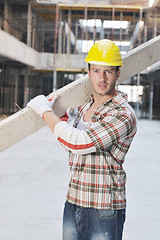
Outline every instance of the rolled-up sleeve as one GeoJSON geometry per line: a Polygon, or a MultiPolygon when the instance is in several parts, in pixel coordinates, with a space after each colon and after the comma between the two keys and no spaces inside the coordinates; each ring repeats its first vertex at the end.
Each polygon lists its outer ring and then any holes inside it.
{"type": "Polygon", "coordinates": [[[91,153],[96,151],[96,149],[92,141],[86,132],[87,131],[81,130],[80,130],[71,126],[65,122],[59,122],[56,126],[54,130],[54,135],[56,138],[66,150],[73,152],[75,154],[79,155],[91,153]]]}
{"type": "Polygon", "coordinates": [[[56,138],[66,150],[70,151],[75,154],[79,155],[88,154],[93,152],[102,151],[109,151],[117,160],[121,156],[122,159],[127,152],[129,147],[136,132],[135,124],[134,119],[131,115],[126,115],[117,114],[113,115],[110,115],[103,119],[90,125],[86,130],[80,130],[71,126],[65,122],[61,122],[56,125],[54,132],[56,138]]]}

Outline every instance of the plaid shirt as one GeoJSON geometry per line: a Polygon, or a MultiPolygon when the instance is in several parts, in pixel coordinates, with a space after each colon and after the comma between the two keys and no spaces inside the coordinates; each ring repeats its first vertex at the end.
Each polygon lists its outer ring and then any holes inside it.
{"type": "MultiPolygon", "coordinates": [[[[136,132],[136,119],[133,110],[127,102],[127,98],[126,94],[121,93],[99,107],[92,117],[87,128],[87,133],[93,142],[96,148],[96,152],[83,155],[78,155],[70,153],[69,163],[71,172],[71,178],[67,198],[70,203],[90,208],[103,209],[122,209],[126,207],[125,185],[126,181],[126,174],[122,166],[126,154],[136,132]]],[[[79,110],[78,115],[73,126],[76,127],[81,117],[83,117],[94,101],[92,98],[84,104],[79,110]]]]}
{"type": "Polygon", "coordinates": [[[92,116],[86,130],[78,130],[77,126],[81,118],[83,117],[94,101],[93,97],[80,108],[73,127],[69,126],[66,122],[61,122],[56,125],[54,133],[57,139],[66,149],[70,151],[69,158],[69,163],[71,174],[71,178],[67,195],[67,199],[70,203],[90,208],[103,209],[122,209],[126,207],[125,187],[126,179],[126,175],[122,165],[133,138],[136,132],[136,119],[133,111],[131,107],[127,102],[127,95],[120,92],[117,96],[111,99],[97,108],[95,112],[92,116]]]}

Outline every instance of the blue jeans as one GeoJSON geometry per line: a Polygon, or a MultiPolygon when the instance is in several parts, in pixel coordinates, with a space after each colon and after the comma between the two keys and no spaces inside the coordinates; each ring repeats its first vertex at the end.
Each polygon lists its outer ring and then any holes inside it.
{"type": "Polygon", "coordinates": [[[85,208],[81,207],[71,204],[67,201],[65,204],[63,219],[63,240],[122,240],[123,224],[124,226],[125,218],[125,209],[119,210],[100,210],[92,208],[85,208]]]}

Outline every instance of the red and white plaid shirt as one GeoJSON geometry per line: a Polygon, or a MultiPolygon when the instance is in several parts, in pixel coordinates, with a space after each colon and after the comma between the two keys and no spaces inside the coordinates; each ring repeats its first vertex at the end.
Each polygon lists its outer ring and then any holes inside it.
{"type": "Polygon", "coordinates": [[[133,138],[136,132],[136,120],[135,115],[131,107],[127,101],[127,95],[119,92],[119,94],[105,103],[98,107],[87,126],[86,130],[79,130],[76,128],[81,118],[83,117],[94,101],[93,97],[82,106],[80,108],[73,127],[69,126],[69,124],[62,122],[57,124],[54,133],[57,139],[69,152],[69,163],[71,174],[71,178],[67,196],[67,200],[71,203],[84,207],[100,209],[122,209],[126,207],[126,195],[125,191],[126,175],[122,165],[133,138]]]}

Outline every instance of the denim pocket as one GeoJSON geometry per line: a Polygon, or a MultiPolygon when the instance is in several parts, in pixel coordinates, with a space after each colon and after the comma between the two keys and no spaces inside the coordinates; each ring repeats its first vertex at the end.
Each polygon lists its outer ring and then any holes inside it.
{"type": "Polygon", "coordinates": [[[116,216],[116,210],[102,210],[96,209],[95,211],[97,216],[102,219],[108,219],[112,218],[116,216]]]}

